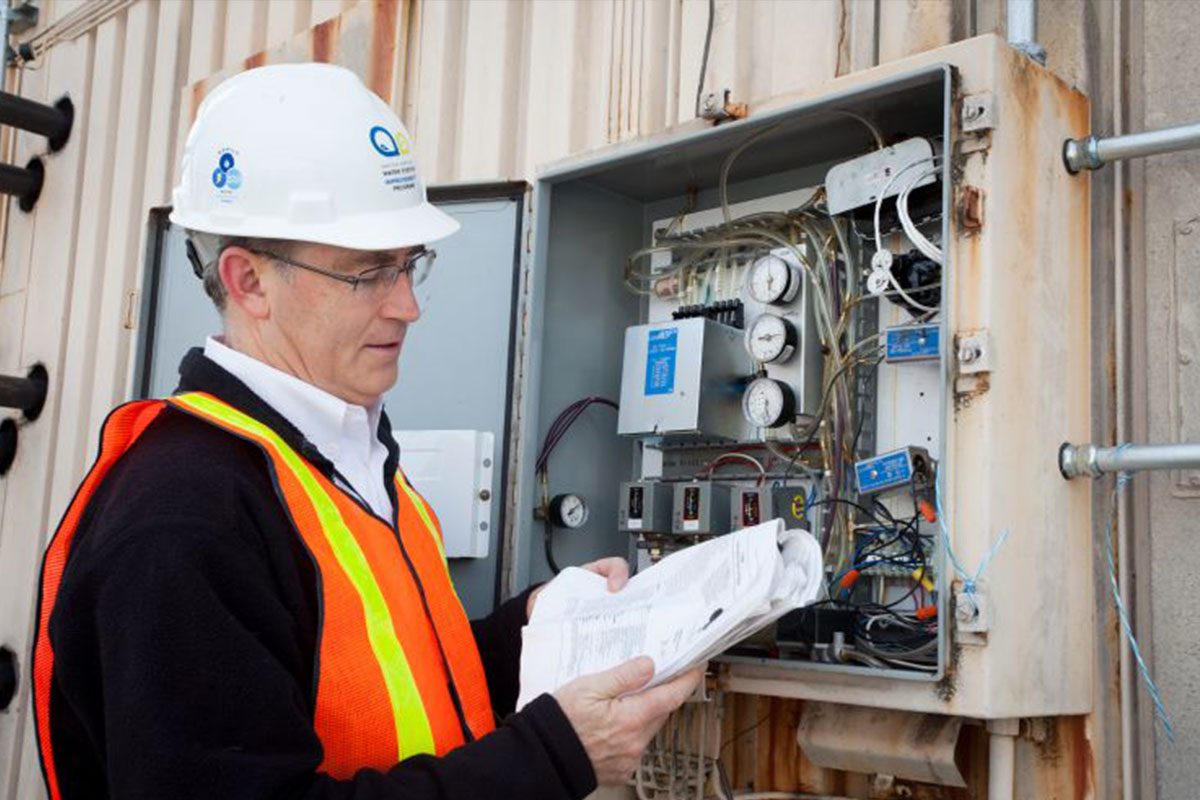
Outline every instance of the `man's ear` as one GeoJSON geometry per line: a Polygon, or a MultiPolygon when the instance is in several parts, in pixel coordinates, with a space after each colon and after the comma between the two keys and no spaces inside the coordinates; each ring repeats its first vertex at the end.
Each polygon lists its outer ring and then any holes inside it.
{"type": "Polygon", "coordinates": [[[270,314],[270,306],[262,278],[266,264],[265,259],[244,248],[235,246],[227,248],[221,253],[218,264],[218,272],[227,294],[229,302],[236,305],[252,318],[265,320],[270,314]]]}

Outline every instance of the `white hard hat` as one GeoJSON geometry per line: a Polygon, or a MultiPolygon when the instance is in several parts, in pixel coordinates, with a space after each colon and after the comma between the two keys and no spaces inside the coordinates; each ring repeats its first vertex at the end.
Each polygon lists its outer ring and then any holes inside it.
{"type": "Polygon", "coordinates": [[[460,225],[429,202],[418,175],[409,136],[396,114],[349,70],[329,64],[272,64],[243,72],[221,83],[202,103],[185,143],[180,184],[174,190],[170,221],[187,229],[217,234],[314,242],[362,250],[384,250],[426,244],[454,233],[460,225]]]}

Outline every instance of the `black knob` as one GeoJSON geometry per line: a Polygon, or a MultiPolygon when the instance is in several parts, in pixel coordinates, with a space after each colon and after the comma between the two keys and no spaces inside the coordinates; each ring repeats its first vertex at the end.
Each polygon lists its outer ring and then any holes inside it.
{"type": "Polygon", "coordinates": [[[0,711],[7,710],[16,693],[17,685],[17,661],[15,653],[7,647],[2,647],[0,651],[0,711]]]}

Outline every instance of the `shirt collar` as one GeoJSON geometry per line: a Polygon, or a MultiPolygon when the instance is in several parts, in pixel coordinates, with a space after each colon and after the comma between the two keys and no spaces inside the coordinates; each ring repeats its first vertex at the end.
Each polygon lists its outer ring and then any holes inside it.
{"type": "MultiPolygon", "coordinates": [[[[231,373],[204,355],[202,348],[193,346],[184,356],[179,367],[180,381],[174,393],[205,392],[230,405],[270,428],[290,447],[297,452],[328,478],[332,478],[334,467],[332,462],[287,419],[231,373]]],[[[381,412],[377,435],[388,451],[384,474],[390,475],[396,472],[399,461],[399,450],[391,431],[391,423],[384,408],[381,412]]]]}
{"type": "Polygon", "coordinates": [[[208,337],[203,355],[241,381],[252,391],[289,421],[328,458],[336,460],[346,457],[367,460],[381,418],[382,402],[378,401],[369,407],[351,404],[317,387],[230,347],[215,337],[208,337]]]}

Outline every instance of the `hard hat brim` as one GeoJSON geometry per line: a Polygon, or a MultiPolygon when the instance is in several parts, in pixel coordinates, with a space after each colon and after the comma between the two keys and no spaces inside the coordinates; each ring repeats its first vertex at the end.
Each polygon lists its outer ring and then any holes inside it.
{"type": "Polygon", "coordinates": [[[240,236],[317,243],[359,250],[387,250],[429,244],[449,236],[461,228],[458,222],[426,200],[417,206],[401,210],[389,210],[323,223],[298,223],[282,218],[257,217],[243,221],[227,217],[213,218],[206,215],[183,214],[173,209],[169,217],[171,222],[186,229],[228,236],[240,236]]]}

